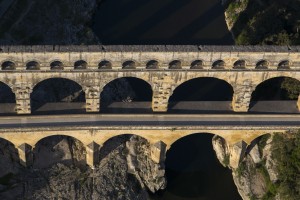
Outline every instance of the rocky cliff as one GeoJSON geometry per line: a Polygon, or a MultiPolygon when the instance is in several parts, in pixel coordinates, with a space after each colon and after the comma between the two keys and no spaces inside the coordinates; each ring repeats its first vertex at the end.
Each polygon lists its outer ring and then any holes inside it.
{"type": "Polygon", "coordinates": [[[230,146],[226,143],[224,139],[217,136],[213,137],[213,146],[217,156],[222,165],[231,169],[234,181],[242,198],[245,200],[260,199],[298,199],[300,195],[298,187],[294,185],[300,180],[298,176],[300,167],[299,158],[299,133],[279,134],[268,134],[258,138],[249,145],[247,145],[243,142],[230,146]]]}
{"type": "Polygon", "coordinates": [[[31,168],[25,169],[18,164],[17,154],[13,146],[5,142],[1,141],[0,164],[0,199],[35,199],[39,200],[44,199],[142,199],[148,199],[148,191],[154,192],[165,187],[166,183],[164,175],[164,166],[153,162],[150,157],[150,144],[145,140],[136,136],[126,135],[109,140],[100,151],[100,163],[92,170],[84,164],[85,154],[85,150],[81,143],[69,137],[53,137],[40,141],[34,150],[34,164],[31,168]]]}

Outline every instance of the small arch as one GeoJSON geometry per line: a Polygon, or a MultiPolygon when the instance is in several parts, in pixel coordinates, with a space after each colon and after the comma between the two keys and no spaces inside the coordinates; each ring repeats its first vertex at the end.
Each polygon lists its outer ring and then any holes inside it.
{"type": "Polygon", "coordinates": [[[26,70],[40,70],[40,64],[36,61],[29,61],[26,65],[26,70]]]}
{"type": "Polygon", "coordinates": [[[122,69],[136,69],[136,63],[134,61],[130,60],[126,61],[122,64],[122,69]]]}
{"type": "Polygon", "coordinates": [[[267,60],[261,60],[257,62],[255,70],[256,69],[268,69],[269,63],[267,60]]]}
{"type": "Polygon", "coordinates": [[[112,63],[111,62],[107,60],[105,60],[101,61],[98,65],[98,69],[103,70],[113,69],[112,68],[112,63]]]}
{"type": "Polygon", "coordinates": [[[148,61],[146,65],[146,69],[158,69],[159,67],[159,62],[155,60],[152,60],[148,61]]]}
{"type": "Polygon", "coordinates": [[[190,69],[203,69],[204,62],[201,60],[196,60],[192,62],[191,65],[190,69]]]}
{"type": "Polygon", "coordinates": [[[78,60],[80,61],[76,61],[74,64],[74,69],[77,70],[82,70],[87,69],[87,62],[83,60],[78,60]]]}
{"type": "Polygon", "coordinates": [[[174,60],[170,62],[169,65],[169,69],[182,69],[182,66],[180,65],[182,65],[180,60],[174,60]]]}
{"type": "Polygon", "coordinates": [[[14,62],[10,61],[6,61],[2,63],[1,68],[3,70],[15,70],[16,68],[16,64],[14,62]]]}
{"type": "Polygon", "coordinates": [[[278,69],[281,70],[286,70],[290,69],[291,64],[289,60],[285,60],[281,61],[278,65],[278,69]]]}
{"type": "Polygon", "coordinates": [[[225,62],[222,60],[218,60],[214,62],[213,61],[212,68],[213,69],[224,69],[225,67],[225,62]]]}
{"type": "Polygon", "coordinates": [[[246,67],[246,61],[244,60],[237,60],[234,64],[233,68],[236,69],[245,69],[246,67]]]}
{"type": "Polygon", "coordinates": [[[58,61],[55,61],[51,62],[50,67],[51,70],[63,70],[64,68],[63,63],[62,62],[57,60],[58,61]]]}

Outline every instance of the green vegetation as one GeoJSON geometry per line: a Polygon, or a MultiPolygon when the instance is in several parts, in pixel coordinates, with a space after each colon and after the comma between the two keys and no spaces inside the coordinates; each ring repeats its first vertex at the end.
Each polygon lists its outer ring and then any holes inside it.
{"type": "Polygon", "coordinates": [[[278,193],[280,193],[281,198],[287,200],[293,200],[300,199],[300,140],[300,130],[296,133],[289,133],[285,135],[281,134],[275,134],[274,136],[272,148],[272,157],[276,160],[277,164],[278,176],[279,180],[276,184],[278,193]]]}
{"type": "Polygon", "coordinates": [[[246,0],[231,0],[227,6],[226,11],[227,16],[233,24],[232,25],[232,31],[236,39],[236,43],[242,45],[254,45],[258,44],[277,45],[283,45],[300,44],[300,39],[299,35],[300,29],[300,5],[299,0],[254,0],[250,1],[246,0]]]}

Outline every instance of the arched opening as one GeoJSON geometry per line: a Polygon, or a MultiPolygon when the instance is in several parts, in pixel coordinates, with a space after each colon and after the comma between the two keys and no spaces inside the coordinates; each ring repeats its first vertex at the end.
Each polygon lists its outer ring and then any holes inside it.
{"type": "Polygon", "coordinates": [[[151,61],[147,62],[146,67],[146,69],[158,69],[159,67],[159,62],[155,60],[149,60],[151,61]]]}
{"type": "Polygon", "coordinates": [[[290,65],[291,65],[289,60],[283,60],[285,61],[281,61],[278,65],[278,69],[281,70],[286,70],[290,69],[290,65]]]}
{"type": "Polygon", "coordinates": [[[67,166],[75,166],[81,168],[85,168],[86,164],[86,149],[82,142],[81,142],[75,138],[69,136],[57,135],[53,135],[55,136],[50,136],[42,139],[36,143],[35,147],[33,150],[33,167],[39,169],[48,168],[55,164],[59,163],[63,164],[67,166]]]}
{"type": "Polygon", "coordinates": [[[105,60],[101,61],[98,65],[98,69],[103,70],[105,70],[112,69],[112,65],[110,61],[105,60]]]}
{"type": "Polygon", "coordinates": [[[63,70],[64,68],[63,63],[60,61],[53,61],[50,65],[50,69],[53,70],[63,70]]]}
{"type": "Polygon", "coordinates": [[[33,91],[30,96],[31,98],[31,107],[32,113],[41,114],[59,114],[80,113],[85,113],[85,94],[82,89],[80,85],[74,81],[68,79],[62,78],[51,78],[42,81],[36,85],[33,89],[33,91]]]}
{"type": "Polygon", "coordinates": [[[124,78],[119,78],[112,81],[105,86],[101,94],[100,101],[100,111],[108,113],[139,113],[150,112],[152,111],[151,107],[152,101],[152,89],[150,84],[143,80],[138,78],[130,77],[122,77],[124,78]]]}
{"type": "Polygon", "coordinates": [[[204,64],[202,60],[196,60],[191,63],[191,68],[189,69],[203,69],[203,66],[204,64]]]}
{"type": "Polygon", "coordinates": [[[76,61],[74,64],[74,69],[76,70],[80,70],[87,69],[87,62],[83,60],[78,60],[80,61],[76,61]]]}
{"type": "Polygon", "coordinates": [[[38,62],[34,61],[29,61],[26,65],[26,70],[39,70],[40,68],[40,64],[38,62]]]}
{"type": "Polygon", "coordinates": [[[213,69],[224,69],[225,67],[225,62],[222,60],[218,60],[214,62],[213,61],[212,68],[213,69]]]}
{"type": "Polygon", "coordinates": [[[259,84],[256,88],[251,97],[251,101],[250,105],[249,112],[276,113],[298,113],[297,104],[298,97],[300,92],[300,81],[292,78],[286,77],[276,77],[267,80],[259,84]]]}
{"type": "Polygon", "coordinates": [[[233,68],[236,69],[245,69],[246,68],[246,64],[245,60],[239,60],[235,62],[233,68]]]}
{"type": "MultiPolygon", "coordinates": [[[[149,142],[144,138],[140,136],[128,134],[118,135],[111,138],[105,142],[100,150],[100,162],[100,166],[103,166],[103,163],[114,166],[114,170],[111,170],[111,173],[116,174],[111,177],[117,177],[128,184],[133,184],[131,183],[138,182],[135,175],[138,175],[146,188],[153,188],[153,182],[156,185],[154,190],[164,189],[165,183],[164,171],[164,167],[154,162],[151,157],[151,146],[149,142]],[[131,179],[131,182],[126,180],[131,179]]],[[[141,185],[137,183],[133,190],[140,190],[141,185]]],[[[136,199],[148,199],[150,198],[142,198],[136,199]]],[[[118,199],[114,198],[110,197],[112,199],[118,199]]]]}
{"type": "Polygon", "coordinates": [[[269,64],[268,61],[264,60],[259,60],[261,61],[257,62],[256,67],[256,69],[262,69],[260,70],[267,69],[268,69],[269,64]]]}
{"type": "Polygon", "coordinates": [[[2,82],[0,82],[0,115],[3,115],[15,113],[15,108],[16,104],[15,95],[12,90],[9,86],[2,82]]]}
{"type": "Polygon", "coordinates": [[[8,188],[14,184],[11,180],[13,178],[14,174],[18,174],[18,170],[21,166],[20,165],[18,152],[14,145],[10,142],[4,139],[0,138],[0,184],[2,187],[0,191],[3,190],[3,187],[7,186],[8,188]]]}
{"type": "Polygon", "coordinates": [[[199,133],[186,136],[178,140],[172,144],[170,149],[167,152],[165,165],[166,169],[167,185],[166,191],[161,195],[163,199],[211,199],[216,200],[233,199],[237,200],[241,199],[234,183],[231,172],[228,168],[223,167],[217,157],[212,145],[213,135],[208,133],[199,133]]]}
{"type": "Polygon", "coordinates": [[[186,113],[223,113],[232,112],[231,103],[232,105],[233,90],[232,86],[228,83],[226,81],[215,78],[202,77],[198,78],[192,79],[183,83],[176,88],[173,93],[169,100],[169,112],[186,113]]]}
{"type": "Polygon", "coordinates": [[[170,62],[169,65],[169,69],[181,69],[182,68],[181,63],[181,61],[179,60],[174,60],[170,62]]]}
{"type": "Polygon", "coordinates": [[[129,61],[125,61],[122,65],[122,69],[136,69],[136,63],[134,61],[130,60],[129,61]]]}
{"type": "Polygon", "coordinates": [[[10,61],[6,61],[2,63],[1,68],[3,70],[15,70],[16,68],[16,64],[14,62],[10,61]]]}

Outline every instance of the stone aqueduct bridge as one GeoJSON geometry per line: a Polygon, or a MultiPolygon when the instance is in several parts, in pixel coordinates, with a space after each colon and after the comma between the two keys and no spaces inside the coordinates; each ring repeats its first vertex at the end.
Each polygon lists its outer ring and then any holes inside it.
{"type": "MultiPolygon", "coordinates": [[[[186,81],[200,77],[211,77],[223,80],[232,85],[234,92],[232,105],[235,112],[248,112],[251,96],[257,85],[266,80],[276,77],[289,77],[300,80],[300,47],[294,47],[210,46],[1,46],[0,51],[0,60],[2,68],[0,72],[0,81],[11,87],[16,97],[16,111],[20,114],[27,114],[31,113],[30,102],[30,95],[35,85],[44,80],[51,78],[66,78],[74,81],[81,85],[86,95],[86,112],[99,112],[100,94],[106,84],[120,77],[136,77],[149,83],[152,87],[153,92],[152,107],[154,112],[167,112],[169,98],[177,86],[186,81]]],[[[164,158],[165,148],[169,149],[173,142],[182,137],[193,133],[206,132],[221,135],[232,146],[242,141],[249,143],[256,137],[269,132],[284,132],[291,127],[227,127],[148,127],[64,127],[56,128],[52,127],[12,129],[1,129],[0,136],[14,144],[18,150],[21,161],[25,166],[30,164],[32,149],[40,139],[53,135],[67,135],[79,139],[87,148],[87,163],[92,167],[96,162],[99,149],[109,138],[122,134],[135,134],[145,138],[152,144],[152,159],[158,162],[164,158]]],[[[298,108],[300,104],[298,99],[298,108]]]]}
{"type": "Polygon", "coordinates": [[[168,100],[176,87],[188,80],[200,77],[211,77],[227,81],[233,88],[234,92],[232,106],[234,111],[247,113],[252,93],[258,84],[270,78],[285,76],[300,80],[300,46],[284,47],[234,46],[1,46],[0,51],[0,61],[2,68],[0,72],[0,81],[11,87],[16,97],[16,111],[20,114],[26,114],[31,113],[30,100],[30,95],[35,85],[44,80],[51,78],[64,78],[72,80],[81,85],[86,96],[86,112],[99,112],[100,94],[106,84],[120,77],[136,77],[149,83],[152,87],[153,93],[152,106],[153,112],[166,112],[168,107],[168,100]]]}

